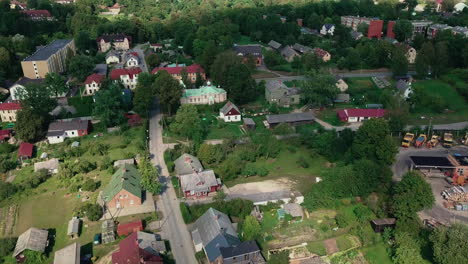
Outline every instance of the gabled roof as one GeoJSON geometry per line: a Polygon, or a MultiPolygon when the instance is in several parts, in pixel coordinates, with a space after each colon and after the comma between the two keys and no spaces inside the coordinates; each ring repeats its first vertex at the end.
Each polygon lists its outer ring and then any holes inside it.
{"type": "Polygon", "coordinates": [[[114,56],[120,59],[120,55],[117,51],[113,50],[109,51],[106,55],[106,59],[112,56],[114,56]]]}
{"type": "Polygon", "coordinates": [[[192,155],[185,153],[178,158],[174,161],[175,166],[175,170],[178,175],[191,174],[198,171],[202,171],[203,167],[201,163],[198,158],[192,155]]]}
{"type": "Polygon", "coordinates": [[[237,115],[241,114],[240,113],[240,111],[236,105],[229,101],[220,109],[220,113],[223,113],[224,116],[227,116],[231,110],[236,110],[233,113],[237,115]]]}
{"type": "Polygon", "coordinates": [[[88,130],[89,126],[89,121],[87,120],[74,119],[70,120],[58,120],[49,124],[48,133],[49,137],[49,133],[58,131],[60,132],[74,130],[88,130]]]}
{"type": "Polygon", "coordinates": [[[135,68],[125,69],[114,69],[112,70],[110,75],[112,80],[116,80],[120,79],[120,76],[124,76],[128,75],[130,79],[133,79],[134,77],[135,76],[142,72],[142,70],[138,67],[133,67],[135,68]]]}
{"type": "Polygon", "coordinates": [[[117,233],[120,235],[127,235],[133,232],[136,230],[142,231],[143,229],[143,225],[142,220],[135,220],[137,221],[122,223],[120,223],[117,228],[117,233]]]}
{"type": "Polygon", "coordinates": [[[21,108],[21,104],[19,103],[12,102],[8,103],[1,103],[0,106],[0,110],[20,110],[21,108]]]}
{"type": "Polygon", "coordinates": [[[32,157],[34,146],[35,145],[26,142],[22,142],[20,145],[18,152],[18,157],[32,157]]]}
{"type": "Polygon", "coordinates": [[[343,118],[356,117],[382,117],[386,114],[384,109],[344,109],[338,111],[338,116],[343,118]]]}
{"type": "Polygon", "coordinates": [[[324,24],[323,27],[325,27],[326,30],[328,30],[334,27],[334,24],[324,24]]]}
{"type": "Polygon", "coordinates": [[[250,56],[248,55],[255,57],[261,57],[262,55],[262,47],[259,45],[238,45],[233,47],[234,51],[239,55],[239,54],[243,56],[243,57],[250,56]]]}
{"type": "Polygon", "coordinates": [[[40,162],[36,162],[34,165],[34,171],[36,172],[42,169],[53,170],[55,170],[59,168],[59,161],[57,158],[53,158],[51,159],[46,161],[40,162]]]}
{"type": "Polygon", "coordinates": [[[31,55],[23,60],[24,61],[39,61],[46,60],[51,56],[63,48],[71,42],[74,40],[72,39],[61,39],[51,42],[51,43],[36,50],[36,52],[31,55]]]}
{"type": "Polygon", "coordinates": [[[103,196],[106,201],[112,200],[121,190],[125,190],[129,192],[137,197],[141,199],[142,195],[142,191],[140,183],[141,176],[139,172],[133,165],[125,164],[117,169],[112,178],[110,182],[106,187],[103,192],[103,196]]]}
{"type": "Polygon", "coordinates": [[[313,113],[309,112],[305,112],[303,113],[291,113],[287,114],[269,115],[266,116],[266,119],[269,124],[286,123],[296,122],[307,121],[311,121],[315,120],[315,117],[313,113]]]}
{"type": "Polygon", "coordinates": [[[204,170],[206,171],[197,172],[189,174],[181,175],[179,176],[180,182],[181,187],[184,192],[190,191],[199,192],[210,192],[211,188],[220,184],[216,178],[213,170],[204,170]]]}
{"type": "Polygon", "coordinates": [[[85,83],[86,84],[92,84],[94,82],[98,84],[100,84],[105,77],[106,76],[99,74],[95,73],[90,75],[86,78],[85,83]]]}
{"type": "Polygon", "coordinates": [[[313,50],[316,55],[322,57],[327,56],[325,55],[329,54],[328,52],[320,48],[314,48],[313,50]]]}
{"type": "Polygon", "coordinates": [[[273,40],[271,40],[268,44],[269,46],[275,49],[279,49],[281,47],[281,43],[279,43],[273,40]]]}
{"type": "Polygon", "coordinates": [[[292,48],[297,51],[301,53],[305,53],[312,52],[312,48],[311,48],[307,46],[302,45],[298,43],[295,43],[292,48]]]}
{"type": "Polygon", "coordinates": [[[283,205],[283,208],[286,213],[289,214],[294,217],[303,217],[303,212],[302,208],[299,204],[295,203],[288,203],[283,205]]]}
{"type": "Polygon", "coordinates": [[[78,234],[79,230],[80,220],[77,218],[75,217],[71,219],[68,224],[67,235],[78,234]]]}
{"type": "MultiPolygon", "coordinates": [[[[133,233],[119,243],[119,251],[112,253],[112,263],[115,264],[163,264],[163,260],[158,254],[154,254],[153,250],[148,250],[141,248],[139,241],[144,238],[138,235],[142,231],[137,233],[133,233]]],[[[147,244],[141,244],[142,246],[147,244]]]]}
{"type": "Polygon", "coordinates": [[[105,34],[97,38],[98,43],[99,42],[102,40],[103,40],[106,42],[123,42],[126,38],[130,43],[132,39],[131,36],[121,33],[117,33],[119,34],[105,34]]]}
{"type": "Polygon", "coordinates": [[[126,59],[127,61],[132,58],[137,59],[135,60],[139,61],[139,57],[137,52],[130,52],[126,54],[126,59]]]}
{"type": "Polygon", "coordinates": [[[26,249],[39,252],[44,252],[47,245],[48,237],[48,231],[32,227],[19,236],[16,245],[13,255],[15,257],[20,254],[26,249]]]}
{"type": "Polygon", "coordinates": [[[26,84],[33,83],[37,83],[39,84],[43,82],[45,80],[43,79],[32,79],[25,77],[21,77],[20,79],[13,84],[10,88],[13,86],[18,85],[25,86],[26,84]]]}
{"type": "Polygon", "coordinates": [[[202,241],[202,243],[208,258],[211,262],[221,255],[220,248],[224,247],[228,247],[238,245],[241,243],[237,236],[237,233],[227,215],[215,209],[210,208],[195,222],[194,227],[198,232],[202,241]]]}
{"type": "Polygon", "coordinates": [[[284,57],[288,57],[299,56],[299,55],[294,49],[289,46],[286,46],[281,49],[281,55],[284,57]]]}
{"type": "Polygon", "coordinates": [[[52,17],[51,13],[47,10],[24,10],[20,12],[22,13],[29,17],[52,17]]]}
{"type": "Polygon", "coordinates": [[[193,73],[198,73],[196,72],[203,73],[204,71],[204,69],[198,64],[192,64],[192,65],[185,67],[177,66],[179,67],[158,67],[152,70],[152,74],[156,74],[159,71],[164,70],[168,72],[168,73],[172,75],[175,74],[181,74],[182,69],[184,69],[185,68],[188,74],[193,73]]]}
{"type": "Polygon", "coordinates": [[[235,246],[229,247],[221,247],[220,250],[221,254],[224,259],[229,258],[233,258],[233,257],[245,255],[250,253],[259,252],[260,250],[256,242],[254,241],[246,241],[235,246]]]}
{"type": "Polygon", "coordinates": [[[396,85],[397,89],[402,93],[406,93],[404,92],[410,87],[408,83],[408,82],[404,81],[406,80],[401,79],[399,80],[398,81],[396,85]]]}
{"type": "Polygon", "coordinates": [[[350,100],[350,95],[347,93],[339,93],[334,100],[334,102],[349,102],[350,100]]]}
{"type": "Polygon", "coordinates": [[[215,86],[209,84],[201,87],[197,89],[185,89],[183,92],[182,97],[185,98],[195,96],[208,95],[221,94],[225,94],[226,92],[224,89],[215,87],[215,86]]]}
{"type": "Polygon", "coordinates": [[[11,131],[7,129],[3,130],[0,130],[0,140],[4,140],[4,139],[12,137],[11,136],[11,131]]]}
{"type": "Polygon", "coordinates": [[[80,258],[81,260],[80,253],[81,245],[77,242],[76,242],[72,244],[55,252],[54,263],[55,264],[80,264],[80,258]]]}

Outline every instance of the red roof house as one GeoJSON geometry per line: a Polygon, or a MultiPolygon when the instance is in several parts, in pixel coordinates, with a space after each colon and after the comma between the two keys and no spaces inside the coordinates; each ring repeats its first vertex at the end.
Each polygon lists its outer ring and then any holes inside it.
{"type": "Polygon", "coordinates": [[[142,118],[137,114],[131,114],[127,113],[123,115],[127,118],[128,125],[131,127],[139,126],[142,125],[142,118]]]}
{"type": "Polygon", "coordinates": [[[128,76],[128,78],[133,79],[135,75],[137,75],[143,71],[138,67],[134,67],[136,68],[124,69],[115,69],[111,71],[111,75],[110,75],[112,80],[118,80],[122,77],[120,76],[128,76]]]}
{"type": "Polygon", "coordinates": [[[18,152],[18,159],[20,159],[22,161],[26,159],[32,158],[33,153],[34,145],[29,143],[23,142],[20,145],[18,152]]]}
{"type": "Polygon", "coordinates": [[[85,81],[85,84],[92,84],[94,82],[98,84],[100,84],[104,78],[106,76],[99,74],[95,73],[93,74],[88,76],[85,81]]]}
{"type": "Polygon", "coordinates": [[[339,110],[337,113],[339,119],[344,122],[359,122],[373,118],[382,118],[385,114],[385,110],[383,109],[342,109],[344,110],[339,110]]]}
{"type": "Polygon", "coordinates": [[[0,130],[0,142],[10,138],[11,136],[11,130],[0,130]]]}
{"type": "MultiPolygon", "coordinates": [[[[149,241],[142,237],[140,240],[139,234],[145,235],[147,233],[139,232],[135,232],[123,240],[119,244],[119,250],[112,254],[112,263],[115,264],[163,264],[163,259],[159,256],[158,252],[151,247],[151,244],[153,241],[149,241]]],[[[154,243],[156,241],[154,238],[154,243]]]]}
{"type": "Polygon", "coordinates": [[[19,103],[11,102],[9,103],[1,103],[0,106],[0,111],[9,110],[20,110],[21,108],[21,104],[19,103]]]}
{"type": "Polygon", "coordinates": [[[369,23],[368,31],[367,36],[369,38],[375,38],[380,39],[382,34],[383,24],[383,20],[371,20],[369,23]]]}
{"type": "Polygon", "coordinates": [[[152,74],[156,74],[159,71],[164,70],[168,72],[169,74],[174,75],[180,75],[181,71],[185,68],[188,74],[194,73],[196,74],[197,72],[202,73],[204,73],[204,69],[198,64],[192,64],[192,65],[185,67],[180,66],[174,67],[162,67],[153,69],[152,74]]]}
{"type": "Polygon", "coordinates": [[[143,225],[141,220],[136,220],[138,221],[124,223],[120,223],[117,228],[117,232],[119,236],[128,235],[132,233],[135,233],[139,231],[143,231],[143,225]]]}
{"type": "Polygon", "coordinates": [[[387,32],[386,34],[387,38],[395,39],[395,34],[393,30],[394,27],[396,23],[395,21],[388,21],[387,28],[387,32]]]}
{"type": "Polygon", "coordinates": [[[51,20],[52,18],[52,17],[51,13],[47,10],[23,10],[21,12],[31,19],[34,20],[51,20]]]}

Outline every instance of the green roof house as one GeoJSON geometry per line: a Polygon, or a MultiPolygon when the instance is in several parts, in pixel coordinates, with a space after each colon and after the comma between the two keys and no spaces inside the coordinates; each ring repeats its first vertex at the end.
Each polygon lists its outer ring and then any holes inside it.
{"type": "Polygon", "coordinates": [[[227,92],[223,89],[215,86],[208,82],[206,86],[203,86],[197,89],[185,89],[182,96],[181,101],[180,99],[181,104],[189,104],[204,105],[208,104],[209,105],[217,103],[225,102],[227,99],[227,92]]]}
{"type": "Polygon", "coordinates": [[[105,201],[108,208],[121,208],[138,205],[141,205],[142,201],[142,191],[140,183],[141,176],[138,170],[132,165],[128,164],[123,164],[125,165],[120,166],[114,174],[110,182],[106,187],[103,192],[103,198],[105,201]]]}

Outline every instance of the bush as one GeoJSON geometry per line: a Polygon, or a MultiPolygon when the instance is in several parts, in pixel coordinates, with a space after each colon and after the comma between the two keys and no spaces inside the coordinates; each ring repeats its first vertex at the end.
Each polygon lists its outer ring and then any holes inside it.
{"type": "Polygon", "coordinates": [[[296,162],[297,165],[303,168],[309,168],[310,165],[309,164],[305,159],[304,157],[300,157],[296,162]]]}
{"type": "Polygon", "coordinates": [[[0,154],[8,154],[13,152],[14,150],[15,152],[16,147],[13,145],[6,143],[1,143],[0,146],[0,154]]]}
{"type": "Polygon", "coordinates": [[[336,223],[340,228],[344,228],[350,225],[354,220],[354,219],[347,214],[341,213],[341,212],[337,214],[335,218],[336,223]]]}
{"type": "Polygon", "coordinates": [[[98,182],[97,182],[91,179],[89,179],[85,181],[85,182],[81,187],[82,190],[85,191],[89,191],[93,192],[99,188],[100,184],[99,180],[98,182]]]}
{"type": "Polygon", "coordinates": [[[353,211],[354,213],[360,223],[364,223],[370,220],[372,220],[371,219],[373,215],[372,211],[367,207],[363,205],[359,204],[353,211]]]}
{"type": "Polygon", "coordinates": [[[80,210],[81,214],[85,216],[91,221],[97,221],[103,216],[103,212],[102,208],[99,204],[95,204],[88,203],[84,205],[83,205],[80,210]]]}
{"type": "Polygon", "coordinates": [[[14,249],[16,244],[17,238],[0,238],[0,260],[4,257],[8,256],[12,253],[14,249]]]}
{"type": "Polygon", "coordinates": [[[99,156],[107,155],[109,150],[109,145],[107,145],[100,143],[96,143],[98,144],[91,144],[88,151],[91,155],[95,156],[96,155],[101,155],[99,156]]]}
{"type": "Polygon", "coordinates": [[[114,165],[113,164],[113,163],[109,156],[104,156],[98,163],[98,167],[100,171],[106,170],[114,165]]]}
{"type": "Polygon", "coordinates": [[[184,221],[186,224],[190,223],[194,220],[190,212],[190,210],[188,206],[184,203],[181,202],[180,205],[181,214],[182,214],[184,221]]]}
{"type": "Polygon", "coordinates": [[[0,164],[0,173],[5,173],[16,168],[18,162],[5,159],[6,160],[1,161],[0,164]]]}
{"type": "Polygon", "coordinates": [[[319,229],[323,232],[328,232],[330,229],[329,225],[324,223],[323,223],[319,225],[319,229]]]}
{"type": "Polygon", "coordinates": [[[3,200],[15,194],[18,190],[17,186],[11,183],[0,181],[0,200],[3,200]]]}

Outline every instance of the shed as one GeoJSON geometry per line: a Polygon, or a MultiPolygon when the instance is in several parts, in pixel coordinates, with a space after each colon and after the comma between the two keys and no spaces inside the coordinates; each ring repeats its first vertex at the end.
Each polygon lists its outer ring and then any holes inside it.
{"type": "Polygon", "coordinates": [[[281,48],[281,43],[279,43],[273,40],[271,40],[268,44],[268,46],[272,48],[273,49],[277,50],[281,48]]]}
{"type": "Polygon", "coordinates": [[[244,118],[244,123],[243,125],[246,130],[255,130],[256,126],[256,125],[253,119],[251,118],[244,118]]]}
{"type": "Polygon", "coordinates": [[[25,142],[22,142],[20,145],[18,152],[18,159],[21,161],[32,158],[34,146],[33,144],[25,142]]]}
{"type": "Polygon", "coordinates": [[[126,164],[133,165],[135,165],[135,159],[133,158],[129,159],[127,159],[119,160],[115,161],[113,166],[115,167],[119,167],[126,164]]]}
{"type": "Polygon", "coordinates": [[[68,224],[67,235],[74,239],[79,237],[80,219],[76,218],[78,217],[73,217],[69,222],[68,224]]]}
{"type": "Polygon", "coordinates": [[[34,165],[34,172],[36,172],[40,170],[45,169],[51,174],[55,174],[58,173],[59,165],[59,160],[56,158],[54,158],[49,160],[41,162],[36,162],[34,165]]]}
{"type": "Polygon", "coordinates": [[[117,228],[117,234],[120,236],[126,236],[134,232],[143,231],[143,225],[142,220],[138,220],[136,221],[124,223],[120,223],[117,228]]]}
{"type": "Polygon", "coordinates": [[[80,264],[80,259],[81,259],[80,255],[81,245],[76,242],[72,244],[55,252],[54,259],[54,264],[80,264]]]}
{"type": "Polygon", "coordinates": [[[104,220],[101,226],[102,237],[101,237],[103,245],[104,244],[111,243],[115,241],[115,234],[114,230],[115,226],[114,222],[111,220],[104,220]]]}
{"type": "Polygon", "coordinates": [[[19,236],[14,250],[13,257],[18,258],[23,258],[20,256],[18,256],[26,250],[30,250],[43,253],[48,244],[48,231],[32,227],[19,236]]]}
{"type": "Polygon", "coordinates": [[[302,208],[299,204],[295,203],[288,203],[283,205],[283,208],[286,214],[290,214],[293,218],[302,220],[304,215],[303,212],[302,208]]]}
{"type": "Polygon", "coordinates": [[[306,112],[302,113],[292,113],[288,114],[268,115],[266,116],[266,120],[269,128],[273,128],[278,125],[282,123],[286,123],[286,124],[294,126],[304,124],[309,124],[313,122],[314,122],[315,118],[314,114],[310,112],[306,112]]]}
{"type": "Polygon", "coordinates": [[[76,141],[72,143],[71,146],[72,148],[77,147],[79,147],[80,143],[81,142],[76,141]]]}
{"type": "Polygon", "coordinates": [[[350,95],[346,93],[339,93],[341,94],[337,94],[336,98],[334,100],[335,103],[348,103],[350,100],[350,95]]]}
{"type": "Polygon", "coordinates": [[[380,219],[375,219],[371,221],[372,229],[373,227],[374,231],[379,233],[384,231],[385,228],[394,228],[396,224],[396,219],[394,218],[382,218],[380,219]]]}

